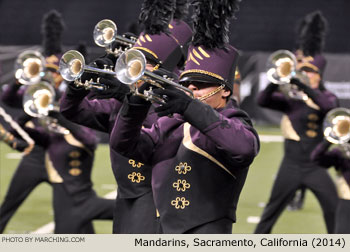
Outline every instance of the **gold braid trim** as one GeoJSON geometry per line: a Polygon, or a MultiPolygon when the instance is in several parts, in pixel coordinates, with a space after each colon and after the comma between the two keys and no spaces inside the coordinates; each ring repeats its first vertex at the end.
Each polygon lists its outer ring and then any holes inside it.
{"type": "Polygon", "coordinates": [[[198,73],[208,75],[212,77],[214,77],[220,80],[224,81],[224,78],[217,74],[203,70],[197,69],[191,69],[193,70],[188,70],[183,72],[180,76],[181,79],[182,77],[182,76],[188,73],[198,73]]]}
{"type": "Polygon", "coordinates": [[[202,101],[214,95],[224,88],[225,86],[226,85],[222,85],[220,86],[211,92],[210,92],[207,94],[196,99],[200,99],[198,100],[202,101]]]}
{"type": "Polygon", "coordinates": [[[147,48],[143,47],[133,47],[133,49],[138,49],[143,50],[149,53],[157,59],[158,59],[158,56],[152,51],[147,48]]]}

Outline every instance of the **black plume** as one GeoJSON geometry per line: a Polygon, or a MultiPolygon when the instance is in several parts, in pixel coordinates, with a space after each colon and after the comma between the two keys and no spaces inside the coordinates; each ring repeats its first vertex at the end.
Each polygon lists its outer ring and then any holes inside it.
{"type": "Polygon", "coordinates": [[[176,19],[181,20],[188,15],[188,11],[189,5],[188,0],[175,0],[176,2],[176,6],[174,16],[173,18],[176,19]]]}
{"type": "Polygon", "coordinates": [[[139,23],[143,24],[145,33],[150,34],[159,34],[162,32],[169,34],[168,25],[173,17],[175,10],[175,0],[145,0],[142,5],[141,10],[139,17],[139,23]]]}
{"type": "Polygon", "coordinates": [[[297,45],[298,49],[302,49],[304,56],[313,56],[322,52],[324,48],[326,32],[328,27],[328,23],[326,19],[319,10],[314,12],[310,13],[303,18],[299,25],[297,29],[298,36],[297,45]]]}
{"type": "Polygon", "coordinates": [[[238,4],[242,0],[193,0],[194,13],[192,17],[194,21],[194,30],[195,30],[192,44],[195,46],[202,45],[210,49],[215,48],[223,48],[225,44],[229,42],[229,30],[230,18],[235,18],[234,14],[239,10],[238,4]]]}
{"type": "Polygon", "coordinates": [[[77,46],[76,45],[76,50],[81,53],[84,57],[86,60],[88,56],[88,52],[87,47],[85,42],[81,41],[80,40],[77,46]]]}
{"type": "Polygon", "coordinates": [[[41,30],[41,32],[43,36],[43,48],[44,54],[45,56],[49,56],[53,54],[61,53],[62,51],[61,38],[62,31],[64,30],[64,22],[63,22],[61,14],[57,11],[55,10],[51,10],[43,16],[41,30]]]}

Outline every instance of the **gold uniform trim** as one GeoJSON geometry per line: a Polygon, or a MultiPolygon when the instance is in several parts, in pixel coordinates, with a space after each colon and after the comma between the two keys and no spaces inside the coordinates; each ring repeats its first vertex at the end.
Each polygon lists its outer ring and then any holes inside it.
{"type": "Polygon", "coordinates": [[[57,71],[59,68],[57,65],[49,63],[50,64],[46,64],[45,67],[55,69],[57,71]]]}
{"type": "Polygon", "coordinates": [[[219,75],[208,71],[197,69],[192,69],[190,70],[184,71],[180,76],[180,78],[184,75],[188,73],[196,73],[205,74],[216,78],[223,81],[225,79],[219,75]]]}
{"type": "Polygon", "coordinates": [[[133,183],[137,182],[135,183],[140,183],[140,182],[145,180],[145,176],[142,176],[141,173],[132,172],[131,174],[128,174],[128,179],[130,179],[133,183]]]}
{"type": "Polygon", "coordinates": [[[149,53],[157,59],[158,59],[158,56],[152,51],[147,48],[141,46],[139,47],[133,47],[133,49],[138,49],[143,50],[149,53]]]}
{"type": "Polygon", "coordinates": [[[178,164],[175,168],[175,171],[179,172],[177,173],[180,174],[186,174],[186,173],[191,171],[191,166],[187,165],[187,162],[180,162],[179,165],[178,164]]]}
{"type": "Polygon", "coordinates": [[[63,180],[61,176],[59,175],[57,171],[54,167],[52,161],[51,161],[48,153],[46,151],[45,156],[45,167],[47,171],[49,180],[52,183],[63,183],[63,180]]]}
{"type": "Polygon", "coordinates": [[[204,57],[209,58],[210,58],[210,56],[205,50],[200,47],[198,47],[198,49],[202,54],[204,57]]]}
{"type": "Polygon", "coordinates": [[[143,163],[139,162],[138,161],[136,165],[136,161],[132,159],[129,159],[128,163],[132,165],[132,167],[135,167],[139,168],[144,165],[143,163]]]}
{"type": "Polygon", "coordinates": [[[189,206],[190,202],[183,197],[179,198],[181,197],[176,197],[176,199],[171,201],[171,205],[175,207],[177,209],[183,209],[188,206],[189,206]]]}
{"type": "Polygon", "coordinates": [[[183,142],[182,142],[185,147],[203,156],[213,162],[217,165],[223,169],[234,178],[236,178],[234,174],[233,174],[222,164],[212,156],[208,153],[201,149],[193,143],[191,137],[190,133],[190,129],[191,125],[190,124],[186,122],[184,125],[184,135],[183,142]]]}
{"type": "Polygon", "coordinates": [[[152,41],[151,37],[147,34],[146,33],[145,37],[147,41],[152,42],[152,41]]]}
{"type": "Polygon", "coordinates": [[[84,149],[89,155],[93,156],[93,153],[87,148],[86,148],[84,144],[83,144],[75,138],[74,137],[72,134],[66,134],[68,135],[64,135],[64,137],[68,144],[70,144],[70,145],[84,149]]]}
{"type": "Polygon", "coordinates": [[[178,179],[177,181],[173,183],[173,189],[174,187],[177,191],[181,192],[180,191],[184,192],[188,189],[190,188],[190,184],[185,180],[178,179]]]}
{"type": "Polygon", "coordinates": [[[293,127],[291,122],[288,117],[289,116],[283,115],[281,121],[280,128],[281,126],[282,136],[286,139],[294,140],[296,141],[300,141],[300,137],[297,133],[293,127]]]}
{"type": "Polygon", "coordinates": [[[190,52],[189,56],[190,60],[192,60],[195,64],[200,65],[200,64],[193,56],[191,52],[190,52]]]}
{"type": "Polygon", "coordinates": [[[320,110],[320,107],[311,100],[313,99],[308,98],[305,102],[307,106],[308,106],[316,110],[320,110]]]}
{"type": "Polygon", "coordinates": [[[147,41],[145,39],[141,34],[140,39],[141,41],[145,43],[147,41]]]}
{"type": "Polygon", "coordinates": [[[198,52],[194,49],[192,51],[195,56],[196,57],[200,59],[200,60],[204,60],[203,59],[198,52]]]}
{"type": "Polygon", "coordinates": [[[175,28],[170,24],[167,26],[171,29],[175,28]]]}
{"type": "Polygon", "coordinates": [[[339,198],[347,200],[350,200],[350,188],[346,181],[342,175],[337,175],[336,180],[336,185],[338,193],[339,198]]]}

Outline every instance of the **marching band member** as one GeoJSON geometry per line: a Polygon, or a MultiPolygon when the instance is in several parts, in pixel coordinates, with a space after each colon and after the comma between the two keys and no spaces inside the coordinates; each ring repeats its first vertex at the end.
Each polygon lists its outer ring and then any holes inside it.
{"type": "Polygon", "coordinates": [[[91,175],[93,164],[95,150],[98,142],[95,132],[92,130],[81,126],[75,125],[67,120],[58,112],[50,111],[49,116],[56,119],[58,124],[63,127],[61,132],[48,131],[40,127],[35,129],[29,128],[25,128],[26,132],[34,139],[36,143],[44,148],[47,152],[45,155],[45,162],[49,180],[53,188],[53,203],[55,226],[55,234],[94,233],[91,220],[98,219],[103,219],[112,220],[113,218],[115,201],[98,197],[92,187],[91,175]]]}
{"type": "MultiPolygon", "coordinates": [[[[333,166],[338,171],[337,182],[338,194],[340,198],[336,212],[335,224],[335,228],[334,233],[340,234],[345,233],[350,234],[350,155],[349,142],[344,144],[339,144],[335,145],[335,148],[329,149],[332,143],[325,139],[320,143],[318,144],[311,154],[311,160],[315,162],[320,166],[326,168],[333,166]]],[[[342,130],[349,134],[350,130],[350,115],[347,111],[347,118],[343,122],[343,126],[346,126],[342,130]]]]}
{"type": "Polygon", "coordinates": [[[260,106],[283,112],[285,114],[282,119],[281,124],[282,133],[285,139],[284,144],[284,156],[274,183],[269,200],[263,212],[260,223],[256,227],[255,233],[270,233],[273,226],[282,212],[293,196],[296,190],[301,187],[305,187],[311,190],[317,198],[322,208],[328,232],[331,233],[334,231],[334,222],[335,210],[338,202],[335,187],[329,175],[326,170],[314,164],[310,159],[310,155],[316,146],[323,139],[322,128],[322,121],[328,111],[337,106],[337,100],[336,96],[324,88],[321,78],[326,64],[326,60],[321,54],[326,25],[326,21],[321,12],[317,11],[309,14],[304,18],[299,29],[300,34],[298,47],[299,49],[296,54],[298,60],[297,69],[306,72],[310,85],[309,86],[296,79],[292,79],[291,82],[299,87],[307,96],[305,100],[290,98],[278,91],[278,85],[271,83],[258,95],[258,103],[260,106]]]}
{"type": "MultiPolygon", "coordinates": [[[[18,208],[36,186],[43,182],[49,183],[48,177],[45,166],[45,159],[44,161],[45,151],[41,146],[35,145],[31,152],[23,157],[13,176],[7,193],[0,209],[0,233],[3,232],[8,222],[18,208]]],[[[60,13],[54,10],[51,10],[43,16],[41,31],[43,36],[43,53],[46,58],[46,67],[50,69],[56,83],[56,87],[60,82],[61,78],[57,75],[58,63],[62,51],[61,40],[61,34],[64,28],[64,24],[60,13]]],[[[27,87],[27,86],[20,84],[18,79],[16,83],[8,85],[4,88],[1,97],[2,101],[8,106],[23,109],[23,103],[22,105],[23,95],[27,87]]],[[[18,123],[21,124],[23,120],[27,120],[27,116],[24,112],[18,119],[18,123]]],[[[37,120],[27,122],[35,127],[38,126],[37,120]]]]}
{"type": "MultiPolygon", "coordinates": [[[[136,160],[133,157],[127,158],[110,149],[110,153],[112,168],[118,185],[117,198],[114,218],[113,233],[157,233],[157,213],[155,208],[151,186],[151,170],[147,165],[136,160]]],[[[166,3],[158,1],[145,1],[142,7],[140,17],[141,21],[145,26],[145,31],[141,33],[134,47],[144,53],[148,62],[156,65],[160,73],[171,72],[175,69],[182,56],[181,48],[188,42],[192,34],[190,27],[183,21],[179,19],[170,23],[173,11],[174,1],[168,1],[166,3]]],[[[64,95],[60,106],[62,114],[68,119],[82,125],[111,134],[112,129],[119,109],[125,96],[131,90],[127,86],[121,83],[114,78],[101,77],[99,82],[109,85],[113,91],[106,90],[107,95],[104,98],[114,97],[111,99],[98,99],[89,100],[85,98],[89,91],[69,85],[66,94],[64,95]]],[[[143,126],[147,128],[158,118],[154,112],[150,112],[143,126]]],[[[104,64],[112,65],[108,57],[96,60],[95,63],[102,68],[104,64]]],[[[83,81],[90,79],[93,75],[87,75],[83,74],[83,81]]],[[[180,3],[187,8],[187,1],[178,1],[178,9],[180,3]]],[[[104,92],[99,92],[101,97],[104,92]]]]}
{"type": "Polygon", "coordinates": [[[159,212],[161,229],[165,233],[232,233],[232,224],[236,219],[235,213],[239,196],[245,180],[249,166],[259,150],[259,140],[247,114],[232,105],[230,98],[238,53],[235,48],[228,44],[228,19],[238,7],[238,1],[193,1],[195,9],[195,32],[192,44],[189,48],[187,61],[179,82],[192,90],[195,100],[182,91],[175,88],[153,90],[160,95],[166,95],[167,103],[154,109],[161,118],[148,129],[142,128],[143,122],[147,116],[150,104],[134,94],[127,96],[116,120],[111,136],[111,147],[123,155],[135,158],[141,162],[152,166],[152,187],[156,206],[159,212]],[[216,29],[207,29],[214,26],[216,29]]]}

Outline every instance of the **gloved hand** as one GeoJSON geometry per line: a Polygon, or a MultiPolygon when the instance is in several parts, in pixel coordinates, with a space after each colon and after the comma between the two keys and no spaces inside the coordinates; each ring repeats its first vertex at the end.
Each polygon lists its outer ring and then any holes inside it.
{"type": "MultiPolygon", "coordinates": [[[[111,69],[111,67],[114,67],[113,61],[106,56],[104,57],[102,57],[98,58],[88,65],[95,68],[104,69],[106,65],[107,67],[107,68],[111,69]]],[[[97,79],[100,75],[96,73],[87,72],[85,71],[82,75],[81,77],[81,81],[84,83],[86,80],[89,81],[92,79],[95,83],[97,80],[97,79]]]]}
{"type": "Polygon", "coordinates": [[[20,139],[17,139],[15,142],[17,143],[14,145],[15,149],[21,152],[23,152],[28,146],[29,148],[29,144],[26,142],[20,139]]]}
{"type": "MultiPolygon", "coordinates": [[[[129,97],[129,102],[133,104],[150,104],[151,102],[144,99],[144,98],[134,94],[129,97]]],[[[150,89],[151,86],[153,90],[153,88],[154,86],[146,82],[145,81],[138,89],[138,93],[143,94],[144,94],[144,91],[150,89]]]]}
{"type": "Polygon", "coordinates": [[[167,100],[166,104],[164,104],[156,108],[155,107],[155,112],[157,112],[159,117],[170,115],[174,113],[178,113],[182,115],[183,115],[186,110],[188,106],[193,100],[193,99],[184,92],[178,89],[174,88],[172,89],[158,89],[154,90],[154,93],[162,96],[166,96],[166,100],[167,100]]]}
{"type": "Polygon", "coordinates": [[[122,102],[124,99],[125,95],[129,93],[130,92],[130,88],[126,85],[118,81],[118,79],[112,76],[107,76],[105,77],[101,77],[99,81],[102,84],[106,85],[108,89],[104,90],[94,90],[92,95],[91,98],[101,99],[105,99],[114,98],[122,102]]]}

